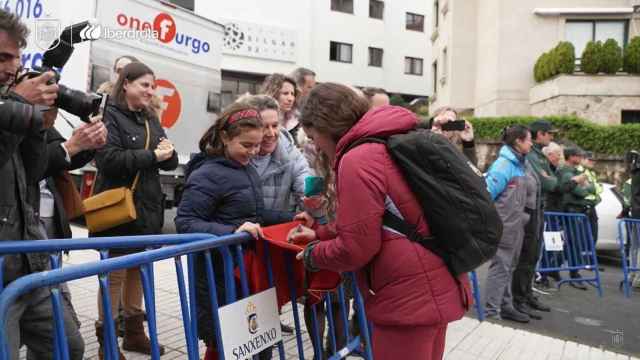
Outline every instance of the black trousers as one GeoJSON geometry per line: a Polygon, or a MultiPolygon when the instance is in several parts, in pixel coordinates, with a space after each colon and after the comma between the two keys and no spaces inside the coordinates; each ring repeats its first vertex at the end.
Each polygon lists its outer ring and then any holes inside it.
{"type": "Polygon", "coordinates": [[[532,284],[535,274],[536,265],[540,256],[541,244],[541,239],[543,231],[544,222],[543,215],[543,209],[539,209],[530,213],[530,219],[525,228],[524,238],[522,248],[517,266],[512,278],[512,290],[514,303],[521,303],[526,302],[528,298],[532,297],[532,284]]]}

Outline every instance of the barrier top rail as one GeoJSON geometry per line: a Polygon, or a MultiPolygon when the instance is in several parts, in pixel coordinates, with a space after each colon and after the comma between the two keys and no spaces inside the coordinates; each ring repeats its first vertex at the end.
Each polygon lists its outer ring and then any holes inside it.
{"type": "MultiPolygon", "coordinates": [[[[133,254],[126,257],[119,257],[106,259],[99,262],[68,266],[53,270],[34,273],[19,278],[10,283],[0,294],[0,329],[5,329],[9,308],[20,296],[36,288],[55,285],[80,278],[98,275],[120,269],[139,266],[149,263],[221,247],[240,244],[251,241],[250,235],[246,233],[239,233],[219,237],[203,234],[188,234],[169,236],[177,245],[133,254]],[[206,237],[193,241],[198,235],[206,237]]],[[[0,359],[8,359],[6,332],[0,330],[0,359]]]]}
{"type": "Polygon", "coordinates": [[[143,240],[138,236],[127,236],[107,237],[85,238],[63,239],[34,240],[22,241],[0,241],[0,255],[39,252],[55,252],[63,250],[81,250],[94,249],[98,250],[121,248],[139,248],[170,245],[175,245],[213,238],[213,235],[204,233],[188,233],[190,234],[153,235],[145,236],[143,240]]]}

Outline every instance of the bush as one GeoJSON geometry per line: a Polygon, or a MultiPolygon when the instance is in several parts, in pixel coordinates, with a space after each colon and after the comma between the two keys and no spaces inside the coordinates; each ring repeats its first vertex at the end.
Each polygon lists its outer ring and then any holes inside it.
{"type": "Polygon", "coordinates": [[[610,75],[615,74],[622,68],[623,62],[622,54],[622,50],[615,39],[607,39],[603,45],[601,51],[601,66],[600,71],[610,75]]]}
{"type": "Polygon", "coordinates": [[[541,82],[559,74],[571,74],[574,72],[575,64],[575,51],[573,45],[568,42],[560,42],[557,46],[548,52],[543,53],[537,60],[534,69],[534,78],[536,82],[541,82]]]}
{"type": "Polygon", "coordinates": [[[624,71],[630,74],[640,74],[640,37],[636,36],[637,37],[632,38],[627,47],[624,54],[624,62],[623,67],[624,71]]]}
{"type": "Polygon", "coordinates": [[[403,97],[397,94],[395,94],[390,97],[390,104],[396,106],[408,107],[408,103],[405,101],[403,97]]]}
{"type": "Polygon", "coordinates": [[[575,49],[573,45],[569,42],[560,42],[555,49],[557,59],[558,73],[565,74],[573,74],[575,67],[575,49]]]}
{"type": "MultiPolygon", "coordinates": [[[[640,149],[640,124],[606,126],[594,124],[586,120],[575,117],[564,116],[546,117],[544,118],[553,123],[554,127],[559,130],[558,139],[564,139],[575,143],[583,149],[606,155],[622,155],[632,149],[640,149]]],[[[498,117],[494,118],[473,118],[467,119],[473,123],[476,138],[486,140],[498,140],[503,128],[516,124],[526,125],[540,118],[534,117],[498,117]]]]}
{"type": "Polygon", "coordinates": [[[595,42],[591,41],[586,45],[585,49],[582,54],[581,63],[581,68],[584,73],[589,74],[598,74],[602,67],[602,43],[599,41],[595,42]]]}

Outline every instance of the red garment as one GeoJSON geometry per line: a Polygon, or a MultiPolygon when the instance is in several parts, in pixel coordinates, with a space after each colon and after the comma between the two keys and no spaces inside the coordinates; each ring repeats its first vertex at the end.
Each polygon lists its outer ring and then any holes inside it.
{"type": "MultiPolygon", "coordinates": [[[[303,295],[308,290],[310,304],[318,302],[321,298],[325,291],[333,290],[340,284],[340,274],[330,271],[323,271],[306,274],[308,284],[305,284],[305,270],[303,262],[295,259],[296,254],[304,249],[302,246],[287,243],[287,236],[290,230],[297,226],[300,222],[292,222],[263,228],[265,240],[270,243],[269,250],[278,304],[279,308],[291,300],[291,291],[289,286],[285,264],[285,254],[291,257],[292,267],[297,298],[303,295]]],[[[250,251],[245,254],[244,261],[248,277],[249,286],[251,293],[256,293],[269,288],[268,276],[265,260],[265,241],[256,241],[255,252],[250,251]]]]}
{"type": "Polygon", "coordinates": [[[447,325],[425,326],[386,326],[373,324],[372,332],[372,347],[374,360],[394,360],[398,359],[409,360],[441,360],[444,356],[447,325]]]}
{"type": "MultiPolygon", "coordinates": [[[[459,285],[439,257],[420,245],[409,241],[403,235],[382,228],[382,219],[385,208],[385,200],[388,196],[408,222],[418,225],[418,232],[425,236],[430,234],[429,227],[418,202],[383,144],[375,143],[365,143],[343,154],[349,145],[358,139],[371,136],[384,137],[399,133],[404,133],[416,127],[417,119],[414,114],[400,107],[385,106],[370,111],[342,137],[337,145],[336,164],[338,205],[336,227],[338,236],[330,241],[322,241],[313,249],[312,260],[316,267],[340,272],[357,271],[358,284],[365,301],[367,318],[377,325],[416,326],[442,325],[461,318],[471,302],[471,293],[467,275],[459,276],[459,285]]],[[[331,232],[317,233],[326,237],[331,232]]]]}

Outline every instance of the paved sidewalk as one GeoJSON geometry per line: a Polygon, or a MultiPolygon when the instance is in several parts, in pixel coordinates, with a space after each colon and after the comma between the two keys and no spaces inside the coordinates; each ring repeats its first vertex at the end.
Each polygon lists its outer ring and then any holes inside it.
{"type": "MultiPolygon", "coordinates": [[[[512,328],[489,322],[481,323],[474,319],[466,317],[461,320],[451,324],[447,332],[446,360],[488,359],[515,360],[530,359],[553,360],[605,360],[640,360],[600,349],[512,328]]],[[[186,349],[173,260],[166,260],[155,264],[156,296],[156,304],[160,342],[165,345],[167,352],[161,359],[186,359],[186,349]]],[[[95,277],[69,282],[75,308],[82,322],[81,332],[86,342],[85,359],[97,359],[98,346],[95,335],[94,323],[97,318],[97,303],[98,283],[95,277]]],[[[67,266],[92,261],[97,261],[99,257],[97,251],[74,251],[67,262],[67,266]]],[[[287,358],[298,359],[294,336],[286,336],[285,343],[287,358]]],[[[293,325],[293,314],[290,306],[283,308],[283,322],[293,325]]],[[[304,352],[307,359],[312,358],[312,346],[304,330],[304,352]]],[[[149,356],[124,352],[127,360],[149,359],[149,356]]],[[[75,228],[73,233],[78,237],[87,236],[81,229],[75,228]]],[[[301,307],[299,319],[303,319],[301,307]]],[[[202,343],[200,353],[204,354],[202,343]]]]}

